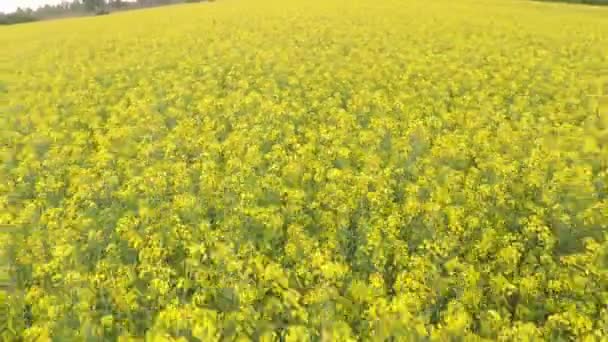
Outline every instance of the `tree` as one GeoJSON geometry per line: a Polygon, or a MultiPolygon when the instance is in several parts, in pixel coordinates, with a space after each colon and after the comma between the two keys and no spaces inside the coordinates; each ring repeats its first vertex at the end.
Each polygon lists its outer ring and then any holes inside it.
{"type": "Polygon", "coordinates": [[[125,2],[121,0],[111,0],[109,4],[111,8],[123,8],[125,6],[125,2]]]}
{"type": "Polygon", "coordinates": [[[83,4],[78,0],[74,0],[74,1],[70,3],[69,8],[70,11],[74,11],[73,12],[82,10],[83,4]]]}
{"type": "Polygon", "coordinates": [[[102,10],[105,6],[105,0],[84,0],[83,3],[86,11],[95,12],[102,10]]]}

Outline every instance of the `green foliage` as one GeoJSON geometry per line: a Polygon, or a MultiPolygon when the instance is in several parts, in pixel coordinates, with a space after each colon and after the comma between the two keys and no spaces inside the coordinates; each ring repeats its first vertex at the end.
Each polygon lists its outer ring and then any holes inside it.
{"type": "Polygon", "coordinates": [[[30,14],[26,13],[18,13],[4,14],[0,13],[0,25],[10,25],[30,22],[37,21],[38,19],[30,14]]]}
{"type": "Polygon", "coordinates": [[[569,3],[576,4],[598,5],[601,6],[608,5],[608,0],[536,0],[534,1],[553,2],[569,3]]]}
{"type": "Polygon", "coordinates": [[[7,261],[10,286],[0,293],[0,333],[5,340],[107,341],[427,341],[605,341],[608,336],[608,144],[608,25],[606,9],[503,1],[358,0],[347,4],[340,1],[218,1],[214,6],[188,5],[95,18],[40,23],[0,29],[0,84],[0,227],[12,227],[0,236],[2,260],[7,261]]]}
{"type": "Polygon", "coordinates": [[[105,11],[106,1],[104,0],[83,0],[84,9],[90,12],[94,12],[98,14],[105,11]]]}

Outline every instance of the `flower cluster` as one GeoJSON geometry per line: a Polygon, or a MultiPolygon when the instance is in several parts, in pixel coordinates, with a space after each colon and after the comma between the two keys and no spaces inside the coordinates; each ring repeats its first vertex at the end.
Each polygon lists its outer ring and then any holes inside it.
{"type": "Polygon", "coordinates": [[[0,293],[0,335],[9,340],[123,340],[226,341],[487,340],[570,340],[603,341],[608,337],[608,100],[608,39],[608,9],[507,1],[339,0],[265,1],[228,0],[218,2],[184,5],[91,18],[46,22],[0,29],[0,227],[15,228],[0,234],[2,262],[9,266],[10,286],[0,293]]]}

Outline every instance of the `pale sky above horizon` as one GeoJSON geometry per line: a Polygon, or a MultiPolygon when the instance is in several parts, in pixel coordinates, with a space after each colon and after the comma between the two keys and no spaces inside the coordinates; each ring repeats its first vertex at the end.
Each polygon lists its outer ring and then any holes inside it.
{"type": "Polygon", "coordinates": [[[42,6],[46,4],[58,4],[62,2],[62,0],[0,0],[0,11],[5,13],[14,12],[18,7],[25,8],[30,8],[35,9],[42,6]]]}

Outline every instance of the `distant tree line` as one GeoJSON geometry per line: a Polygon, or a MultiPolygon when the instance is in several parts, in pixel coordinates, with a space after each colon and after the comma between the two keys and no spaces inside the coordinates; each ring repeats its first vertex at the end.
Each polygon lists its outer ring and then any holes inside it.
{"type": "Polygon", "coordinates": [[[139,0],[135,1],[115,0],[74,0],[70,2],[66,1],[56,5],[46,5],[37,9],[25,9],[19,8],[15,12],[6,14],[0,13],[0,25],[8,25],[35,21],[56,18],[87,15],[102,15],[115,11],[157,6],[188,2],[201,2],[205,0],[139,0]]]}
{"type": "Polygon", "coordinates": [[[31,11],[17,11],[17,12],[6,14],[0,14],[0,25],[7,25],[23,23],[39,20],[35,17],[29,13],[31,11]]]}
{"type": "Polygon", "coordinates": [[[550,2],[554,2],[569,3],[578,4],[597,5],[601,5],[608,6],[608,0],[537,0],[535,1],[550,2]]]}

